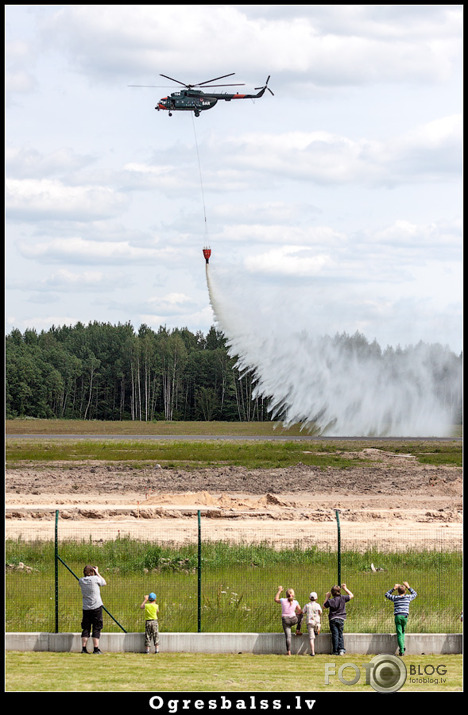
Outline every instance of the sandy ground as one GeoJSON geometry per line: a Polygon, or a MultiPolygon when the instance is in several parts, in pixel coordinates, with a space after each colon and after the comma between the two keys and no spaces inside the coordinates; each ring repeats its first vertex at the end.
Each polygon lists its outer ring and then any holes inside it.
{"type": "Polygon", "coordinates": [[[7,469],[5,492],[6,538],[54,538],[55,510],[59,510],[60,538],[91,538],[94,542],[126,535],[147,540],[151,534],[161,540],[183,542],[196,540],[198,526],[197,511],[202,515],[203,538],[253,542],[268,541],[279,546],[299,540],[305,545],[336,546],[337,526],[335,509],[339,509],[342,545],[365,546],[372,540],[391,548],[403,545],[439,548],[441,541],[448,547],[462,548],[462,469],[455,467],[421,466],[413,456],[366,449],[353,455],[368,458],[368,465],[345,470],[329,468],[322,470],[300,465],[286,469],[249,470],[237,467],[225,467],[188,471],[152,467],[139,469],[120,464],[80,463],[29,464],[24,468],[7,469]]]}

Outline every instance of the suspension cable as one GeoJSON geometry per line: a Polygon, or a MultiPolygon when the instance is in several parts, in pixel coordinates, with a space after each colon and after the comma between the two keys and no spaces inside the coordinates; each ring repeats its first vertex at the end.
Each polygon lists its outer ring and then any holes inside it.
{"type": "Polygon", "coordinates": [[[207,223],[205,202],[201,168],[198,144],[195,125],[194,119],[193,112],[191,112],[192,122],[195,140],[196,149],[198,164],[201,190],[203,208],[204,218],[205,238],[207,235],[207,223]]]}

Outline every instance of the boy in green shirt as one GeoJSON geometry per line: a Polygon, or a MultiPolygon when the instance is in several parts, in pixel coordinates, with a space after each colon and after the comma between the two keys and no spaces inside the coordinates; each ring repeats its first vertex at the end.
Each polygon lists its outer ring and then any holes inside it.
{"type": "Polygon", "coordinates": [[[145,610],[145,652],[147,655],[150,651],[150,645],[153,640],[155,648],[155,654],[159,653],[159,641],[158,618],[159,606],[156,602],[156,594],[153,592],[145,596],[140,608],[145,610]]]}

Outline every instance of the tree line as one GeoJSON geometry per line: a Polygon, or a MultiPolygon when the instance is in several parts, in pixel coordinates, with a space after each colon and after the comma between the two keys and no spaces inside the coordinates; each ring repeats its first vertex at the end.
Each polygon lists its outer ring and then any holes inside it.
{"type": "MultiPolygon", "coordinates": [[[[272,419],[268,398],[255,395],[255,371],[240,373],[236,365],[238,358],[230,356],[225,335],[212,326],[205,336],[201,331],[194,333],[185,327],[169,330],[163,325],[156,331],[144,324],[136,331],[130,323],[114,325],[91,321],[87,326],[79,322],[73,326],[51,327],[48,331],[25,330],[23,334],[17,329],[12,330],[5,340],[6,374],[6,418],[24,417],[68,419],[149,421],[158,420],[189,420],[264,421],[272,419]]],[[[441,401],[452,406],[456,422],[461,421],[461,357],[437,344],[428,347],[441,401]]],[[[376,342],[369,343],[361,333],[350,336],[344,334],[335,338],[351,355],[372,356],[388,360],[393,348],[382,351],[376,342]]]]}
{"type": "Polygon", "coordinates": [[[205,336],[201,331],[194,333],[187,328],[170,330],[162,326],[156,331],[144,324],[136,331],[130,323],[114,325],[91,321],[87,326],[79,322],[73,326],[52,327],[39,333],[32,329],[21,332],[15,328],[6,338],[6,418],[21,417],[112,420],[206,420],[249,421],[270,419],[265,399],[251,397],[255,381],[252,374],[241,376],[235,365],[236,360],[229,356],[224,335],[213,326],[205,336]]]}

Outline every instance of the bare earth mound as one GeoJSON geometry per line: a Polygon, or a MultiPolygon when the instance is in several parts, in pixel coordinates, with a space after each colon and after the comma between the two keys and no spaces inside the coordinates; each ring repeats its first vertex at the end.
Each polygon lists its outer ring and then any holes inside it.
{"type": "Polygon", "coordinates": [[[366,544],[373,538],[391,548],[403,545],[430,548],[440,544],[441,532],[447,547],[462,548],[462,468],[420,465],[414,457],[369,448],[349,456],[364,456],[371,461],[369,465],[346,469],[317,469],[300,464],[291,468],[250,470],[240,467],[223,467],[188,471],[162,468],[158,465],[142,469],[120,464],[80,463],[29,464],[23,468],[8,469],[6,475],[6,538],[53,539],[55,510],[60,511],[60,534],[62,538],[116,538],[123,535],[147,539],[152,533],[162,540],[193,541],[197,523],[196,512],[201,510],[204,538],[254,541],[271,541],[279,546],[299,538],[305,545],[336,546],[336,524],[335,509],[339,509],[343,543],[366,544]]]}

